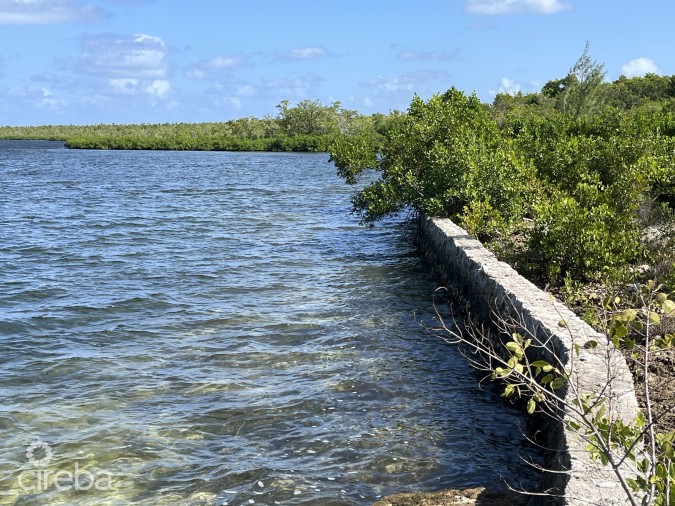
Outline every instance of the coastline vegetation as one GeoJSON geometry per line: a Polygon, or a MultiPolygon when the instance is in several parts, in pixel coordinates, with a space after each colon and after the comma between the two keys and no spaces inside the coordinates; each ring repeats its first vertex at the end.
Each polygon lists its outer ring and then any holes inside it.
{"type": "Polygon", "coordinates": [[[359,130],[367,130],[376,135],[385,128],[392,115],[375,114],[368,116],[343,108],[338,101],[326,106],[318,100],[304,100],[292,107],[287,100],[278,104],[276,117],[266,116],[262,118],[249,117],[222,122],[163,124],[133,124],[129,125],[107,124],[82,126],[70,125],[13,127],[9,126],[0,127],[0,139],[21,140],[25,139],[54,140],[65,141],[66,147],[76,149],[202,150],[241,151],[288,151],[327,152],[330,144],[340,135],[346,135],[359,130]]]}
{"type": "Polygon", "coordinates": [[[425,100],[414,96],[407,112],[390,123],[390,128],[375,140],[365,132],[341,134],[331,146],[331,158],[344,180],[354,184],[366,169],[376,170],[380,177],[353,196],[353,210],[368,225],[386,216],[408,211],[454,219],[504,259],[540,286],[563,287],[578,283],[624,281],[638,273],[640,264],[656,265],[665,282],[675,290],[675,259],[673,255],[675,218],[675,76],[623,77],[612,83],[604,83],[603,67],[590,59],[587,50],[565,78],[547,82],[539,93],[511,95],[498,94],[491,105],[454,88],[425,100]]]}

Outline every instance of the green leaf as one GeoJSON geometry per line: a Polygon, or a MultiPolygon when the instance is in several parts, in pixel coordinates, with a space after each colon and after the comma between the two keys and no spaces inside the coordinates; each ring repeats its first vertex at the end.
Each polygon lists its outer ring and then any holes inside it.
{"type": "Polygon", "coordinates": [[[669,317],[671,316],[675,316],[675,301],[671,300],[665,300],[662,304],[662,308],[664,312],[665,315],[669,317]]]}
{"type": "Polygon", "coordinates": [[[527,410],[528,414],[533,414],[536,408],[536,402],[532,399],[530,399],[527,404],[527,410]]]}
{"type": "Polygon", "coordinates": [[[554,380],[550,383],[550,387],[554,390],[561,388],[565,383],[565,381],[563,378],[559,377],[554,380]]]}
{"type": "Polygon", "coordinates": [[[630,322],[635,320],[637,316],[637,311],[634,309],[628,309],[624,310],[620,317],[622,321],[626,322],[630,322]]]}
{"type": "Polygon", "coordinates": [[[660,317],[656,312],[652,311],[651,310],[648,314],[648,319],[650,324],[652,325],[656,325],[660,323],[660,317]]]}
{"type": "Polygon", "coordinates": [[[626,327],[623,325],[617,325],[617,326],[613,328],[613,336],[620,339],[628,335],[628,331],[626,327]]]}
{"type": "Polygon", "coordinates": [[[509,342],[506,344],[506,348],[510,351],[515,354],[522,354],[522,348],[520,344],[515,342],[509,342]]]}
{"type": "Polygon", "coordinates": [[[552,367],[549,363],[543,360],[539,360],[532,362],[531,365],[533,367],[541,368],[543,370],[547,367],[552,367]]]}
{"type": "Polygon", "coordinates": [[[592,349],[597,347],[598,343],[596,340],[588,340],[584,345],[584,349],[592,349]]]}

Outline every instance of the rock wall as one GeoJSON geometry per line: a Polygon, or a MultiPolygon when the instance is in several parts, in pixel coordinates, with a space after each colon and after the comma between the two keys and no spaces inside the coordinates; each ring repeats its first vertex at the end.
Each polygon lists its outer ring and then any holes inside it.
{"type": "MultiPolygon", "coordinates": [[[[559,361],[572,373],[570,380],[573,386],[563,393],[569,402],[574,398],[575,392],[600,392],[611,377],[611,387],[607,392],[611,395],[614,415],[631,422],[639,412],[631,374],[622,355],[607,344],[606,337],[596,332],[564,305],[522,277],[510,266],[500,261],[464,230],[447,219],[421,217],[418,238],[422,252],[445,284],[458,292],[468,302],[471,315],[483,322],[489,322],[493,313],[507,319],[516,319],[538,341],[548,345],[540,347],[540,357],[552,363],[559,361]],[[574,344],[582,345],[592,338],[600,344],[594,350],[583,350],[578,358],[572,354],[574,344]]],[[[580,435],[559,421],[550,419],[542,429],[546,439],[543,443],[548,449],[546,467],[559,473],[544,472],[540,491],[550,491],[561,497],[557,500],[534,496],[530,504],[601,505],[625,504],[625,496],[618,479],[611,469],[591,460],[580,435]]],[[[563,412],[560,417],[567,420],[570,414],[563,412]]]]}

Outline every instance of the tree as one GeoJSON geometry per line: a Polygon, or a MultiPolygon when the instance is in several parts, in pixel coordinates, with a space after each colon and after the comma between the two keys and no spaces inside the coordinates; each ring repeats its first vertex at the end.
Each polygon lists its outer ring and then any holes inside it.
{"type": "Polygon", "coordinates": [[[337,118],[335,113],[336,107],[324,107],[320,100],[312,100],[306,99],[298,103],[295,107],[289,107],[289,101],[285,100],[276,106],[279,111],[278,116],[279,123],[284,131],[287,135],[296,135],[300,134],[313,135],[327,134],[337,129],[337,118]]]}
{"type": "Polygon", "coordinates": [[[553,99],[558,99],[560,95],[564,93],[569,86],[573,83],[575,77],[569,74],[565,77],[560,79],[552,80],[548,81],[542,88],[541,93],[546,97],[553,99]]]}
{"type": "Polygon", "coordinates": [[[605,76],[604,65],[592,60],[589,54],[590,45],[587,41],[582,55],[569,72],[565,79],[564,88],[559,95],[558,107],[563,113],[571,115],[575,120],[581,117],[586,116],[596,111],[602,103],[601,88],[605,76]]]}

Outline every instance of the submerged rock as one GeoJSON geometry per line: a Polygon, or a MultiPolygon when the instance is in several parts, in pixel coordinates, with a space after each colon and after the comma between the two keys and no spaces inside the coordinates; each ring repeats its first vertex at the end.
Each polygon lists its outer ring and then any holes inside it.
{"type": "Polygon", "coordinates": [[[470,488],[472,489],[457,490],[453,489],[424,493],[399,493],[385,497],[373,504],[373,506],[446,506],[465,505],[488,506],[502,506],[509,505],[518,506],[527,504],[529,496],[509,491],[498,491],[481,488],[470,488]]]}

